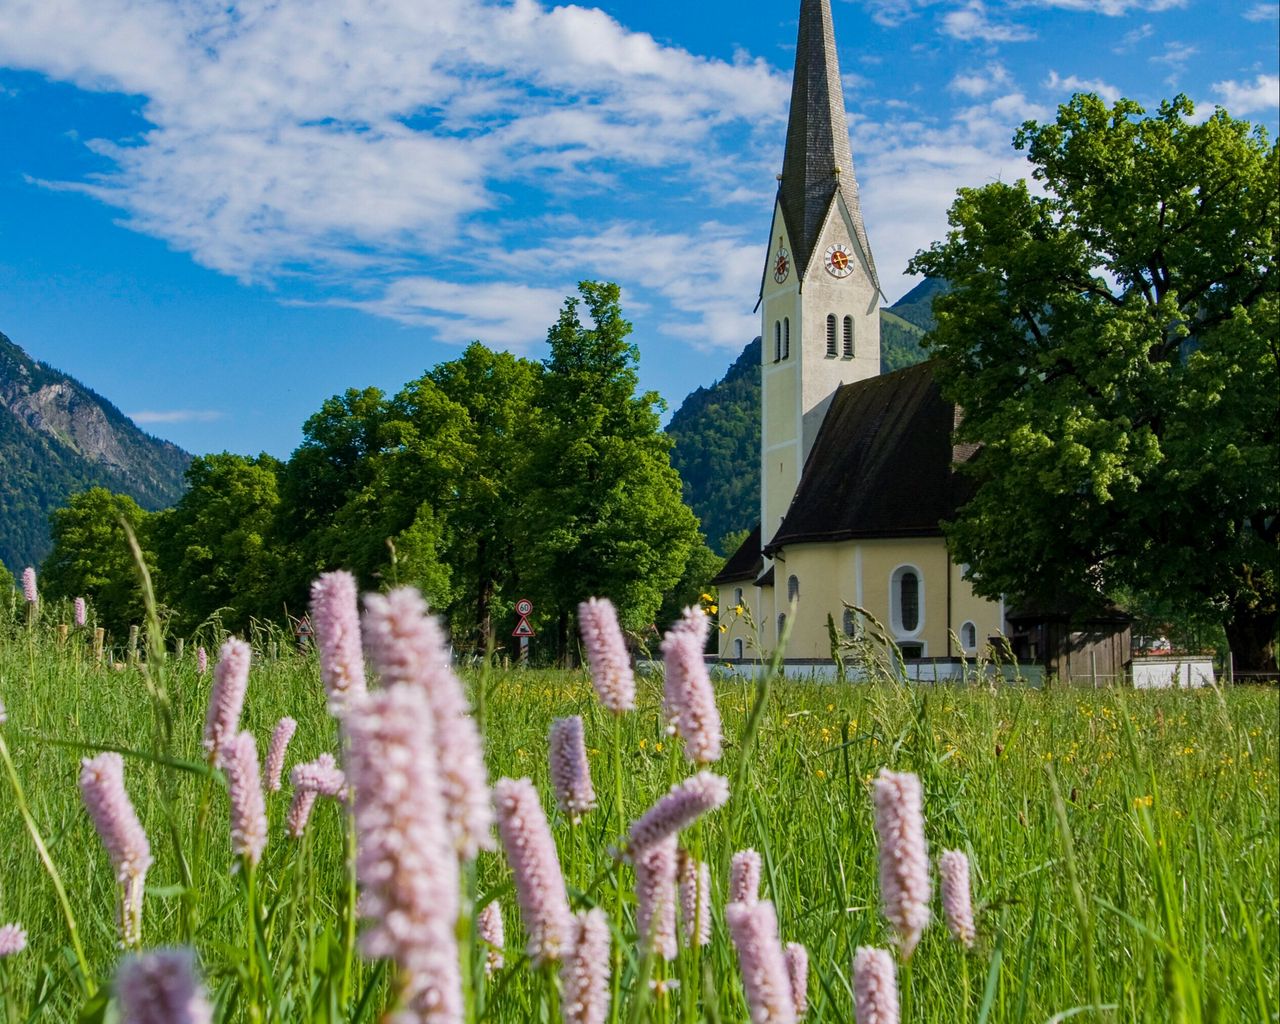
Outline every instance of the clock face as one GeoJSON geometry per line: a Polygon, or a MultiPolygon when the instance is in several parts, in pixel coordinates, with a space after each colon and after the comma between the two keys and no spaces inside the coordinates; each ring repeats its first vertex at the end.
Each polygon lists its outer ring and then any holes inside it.
{"type": "Polygon", "coordinates": [[[853,272],[853,261],[848,249],[842,243],[837,243],[827,249],[824,260],[826,268],[831,275],[838,278],[844,278],[853,272]]]}
{"type": "Polygon", "coordinates": [[[780,246],[775,257],[774,270],[775,281],[781,283],[785,281],[789,274],[790,258],[788,250],[780,246]]]}

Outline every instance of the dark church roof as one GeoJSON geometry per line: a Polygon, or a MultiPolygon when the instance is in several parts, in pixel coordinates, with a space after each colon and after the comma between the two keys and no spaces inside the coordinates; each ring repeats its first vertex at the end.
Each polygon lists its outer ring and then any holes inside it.
{"type": "Polygon", "coordinates": [[[883,537],[941,536],[940,520],[950,519],[971,493],[971,484],[954,470],[955,463],[968,461],[976,451],[973,445],[953,446],[952,434],[957,423],[956,406],[943,398],[933,375],[933,362],[841,386],[835,394],[806,463],[797,491],[778,531],[764,549],[766,556],[793,543],[883,537]]]}
{"type": "Polygon", "coordinates": [[[829,0],[802,0],[789,120],[779,196],[792,247],[793,260],[797,273],[803,276],[835,192],[841,190],[852,218],[857,239],[866,255],[875,287],[880,287],[864,227],[852,157],[829,0]]]}
{"type": "Polygon", "coordinates": [[[763,567],[763,560],[761,556],[761,532],[758,522],[753,530],[729,559],[718,575],[712,579],[711,584],[717,586],[742,580],[755,580],[763,567]]]}

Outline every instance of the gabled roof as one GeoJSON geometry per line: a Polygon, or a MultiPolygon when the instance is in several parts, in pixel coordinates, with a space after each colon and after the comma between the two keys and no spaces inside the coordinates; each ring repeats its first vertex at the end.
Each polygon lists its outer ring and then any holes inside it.
{"type": "Polygon", "coordinates": [[[761,556],[761,530],[758,522],[753,530],[734,553],[730,557],[723,568],[711,581],[712,585],[719,585],[748,579],[754,581],[763,567],[763,560],[761,556]]]}
{"type": "Polygon", "coordinates": [[[867,258],[873,284],[880,287],[862,217],[850,143],[829,0],[801,0],[792,94],[781,181],[778,194],[792,247],[793,264],[798,275],[804,276],[827,214],[837,190],[841,191],[854,226],[854,233],[867,258]]]}
{"type": "Polygon", "coordinates": [[[953,446],[952,435],[958,422],[957,407],[942,397],[930,362],[838,387],[812,448],[795,495],[780,528],[764,549],[765,556],[793,543],[884,537],[941,536],[941,520],[950,519],[972,492],[972,484],[956,472],[955,465],[974,457],[975,445],[953,446]]]}

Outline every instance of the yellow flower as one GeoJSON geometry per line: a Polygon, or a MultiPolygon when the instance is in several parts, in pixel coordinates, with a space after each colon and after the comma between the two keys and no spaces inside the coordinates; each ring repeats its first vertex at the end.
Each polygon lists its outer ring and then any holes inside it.
{"type": "Polygon", "coordinates": [[[710,603],[714,600],[710,594],[706,593],[702,593],[700,596],[702,601],[710,603]]]}
{"type": "Polygon", "coordinates": [[[735,615],[741,616],[744,612],[744,606],[740,603],[733,608],[735,615]]]}
{"type": "Polygon", "coordinates": [[[644,737],[639,740],[639,749],[643,750],[646,749],[647,741],[644,737]]]}
{"type": "Polygon", "coordinates": [[[656,742],[653,749],[657,752],[661,752],[664,748],[662,742],[656,742]]]}
{"type": "Polygon", "coordinates": [[[821,779],[826,779],[826,773],[823,769],[819,769],[814,772],[816,776],[821,779]]]}
{"type": "Polygon", "coordinates": [[[718,628],[720,633],[726,633],[728,630],[728,625],[725,623],[721,623],[718,628]]]}
{"type": "Polygon", "coordinates": [[[713,615],[718,613],[718,604],[712,603],[708,609],[708,613],[713,615]]]}
{"type": "Polygon", "coordinates": [[[1153,804],[1153,796],[1149,794],[1143,796],[1135,797],[1133,800],[1133,808],[1144,807],[1151,807],[1153,804]]]}

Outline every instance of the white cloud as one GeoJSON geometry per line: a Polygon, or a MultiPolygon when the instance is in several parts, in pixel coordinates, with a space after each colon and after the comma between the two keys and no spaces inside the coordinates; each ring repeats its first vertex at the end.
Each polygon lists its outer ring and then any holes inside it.
{"type": "Polygon", "coordinates": [[[1062,101],[1066,100],[1069,94],[1087,92],[1096,94],[1108,104],[1113,104],[1122,97],[1117,88],[1099,79],[1083,79],[1074,75],[1063,77],[1055,70],[1051,70],[1049,77],[1044,83],[1044,88],[1060,96],[1062,101]]]}
{"type": "Polygon", "coordinates": [[[1255,4],[1241,15],[1247,20],[1253,22],[1270,21],[1280,19],[1280,4],[1274,3],[1261,2],[1255,4]]]}
{"type": "Polygon", "coordinates": [[[1187,4],[1187,0],[1031,0],[1032,5],[1115,17],[1127,15],[1132,11],[1139,11],[1145,13],[1156,13],[1172,9],[1184,8],[1187,4]]]}
{"type": "Polygon", "coordinates": [[[1130,52],[1141,42],[1151,37],[1155,30],[1153,24],[1145,23],[1126,33],[1111,51],[1116,54],[1124,54],[1130,52]]]}
{"type": "Polygon", "coordinates": [[[1222,106],[1232,115],[1239,116],[1280,108],[1280,76],[1271,74],[1258,74],[1253,82],[1222,81],[1213,84],[1213,90],[1220,98],[1222,106]]]}
{"type": "Polygon", "coordinates": [[[963,40],[976,40],[990,43],[1027,41],[1035,38],[1035,33],[1024,26],[1006,22],[993,22],[989,17],[987,8],[983,0],[968,0],[963,6],[944,15],[942,19],[942,31],[947,35],[963,40]]]}
{"type": "Polygon", "coordinates": [[[209,410],[177,409],[179,410],[145,410],[126,414],[134,423],[143,425],[154,424],[167,424],[197,422],[211,422],[221,419],[225,414],[221,411],[209,410]]]}
{"type": "Polygon", "coordinates": [[[1193,45],[1175,41],[1167,43],[1162,53],[1149,58],[1150,63],[1163,63],[1175,67],[1181,67],[1193,56],[1199,52],[1199,48],[1193,45]]]}
{"type": "Polygon", "coordinates": [[[1012,80],[1009,72],[1002,64],[993,63],[980,70],[956,75],[947,86],[950,90],[972,98],[979,98],[1009,85],[1012,80]]]}

